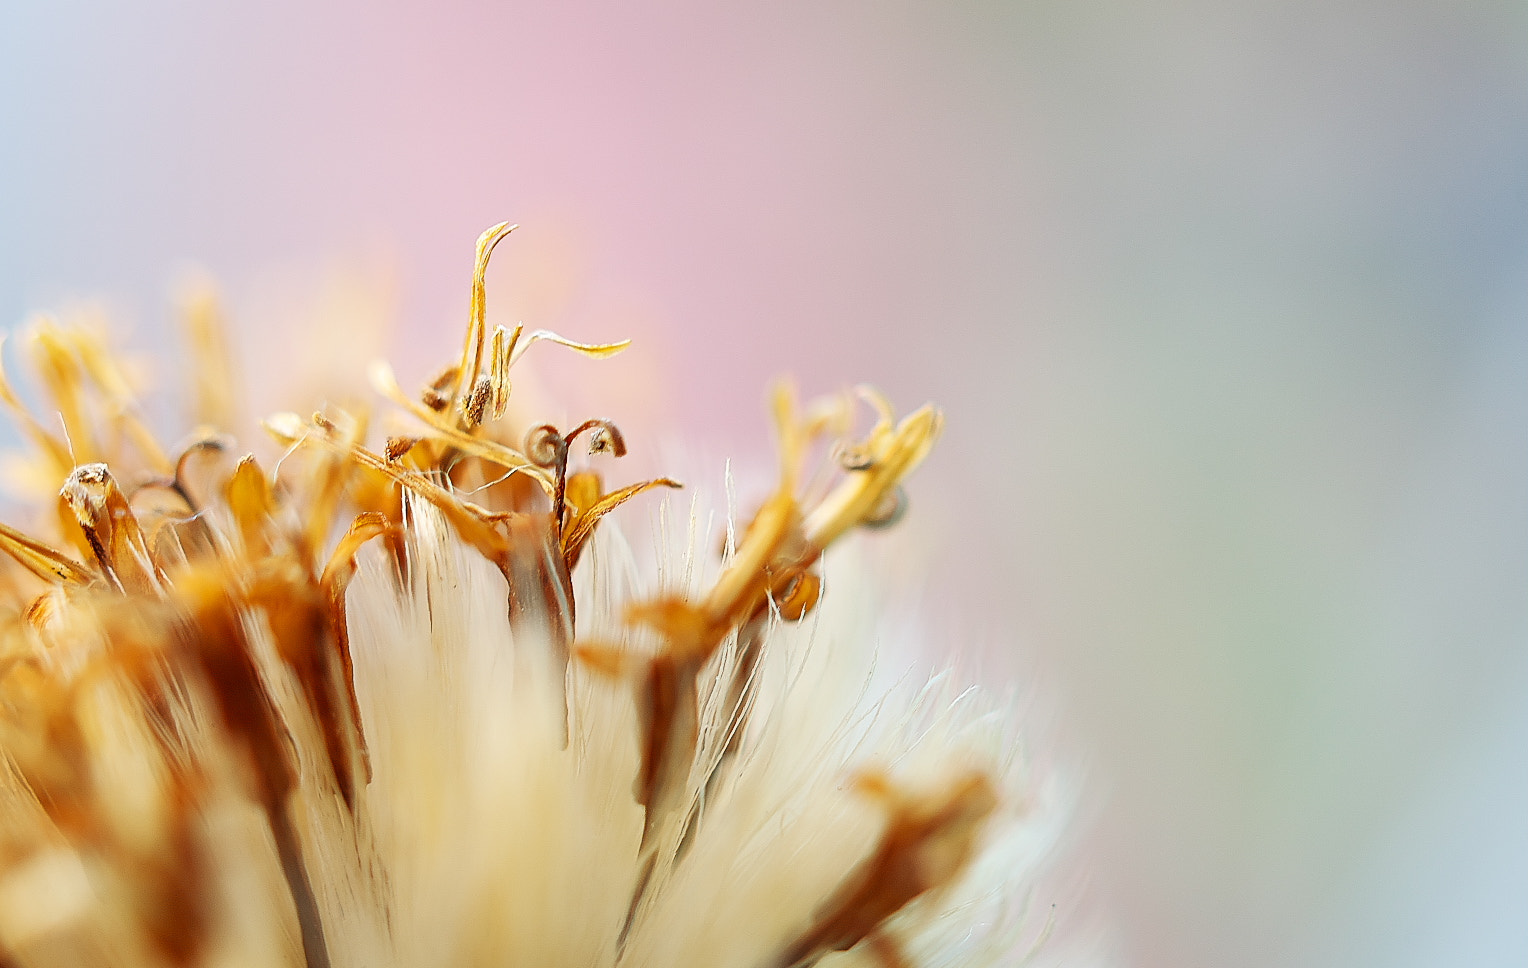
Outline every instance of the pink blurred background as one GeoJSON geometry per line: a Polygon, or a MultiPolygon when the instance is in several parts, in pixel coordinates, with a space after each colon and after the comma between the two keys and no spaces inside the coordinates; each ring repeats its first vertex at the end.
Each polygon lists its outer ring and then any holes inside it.
{"type": "Polygon", "coordinates": [[[292,341],[344,353],[325,321],[359,314],[390,322],[398,368],[412,379],[451,355],[462,322],[473,238],[499,218],[520,221],[489,281],[493,316],[593,339],[634,336],[636,349],[598,368],[544,354],[553,381],[579,381],[588,409],[621,415],[635,441],[681,438],[696,450],[762,466],[770,455],[762,388],[784,371],[815,392],[871,380],[905,408],[933,398],[949,412],[947,439],[911,486],[917,538],[928,543],[929,622],[1046,696],[1048,743],[1085,772],[1079,848],[1094,910],[1107,912],[1120,963],[1175,968],[1528,964],[1528,17],[1519,4],[1451,0],[712,4],[78,1],[8,3],[0,13],[0,321],[80,295],[102,298],[146,346],[171,337],[168,291],[187,262],[221,280],[248,359],[279,362],[292,341]]]}

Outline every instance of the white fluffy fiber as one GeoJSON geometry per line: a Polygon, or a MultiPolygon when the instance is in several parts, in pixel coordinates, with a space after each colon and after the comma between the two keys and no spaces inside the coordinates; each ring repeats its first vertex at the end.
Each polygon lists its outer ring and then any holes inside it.
{"type": "MultiPolygon", "coordinates": [[[[1014,917],[1050,826],[1035,810],[1045,804],[1022,786],[1007,719],[946,676],[927,683],[875,671],[876,614],[868,591],[857,578],[852,548],[827,560],[827,593],[816,612],[794,625],[775,623],[768,631],[757,696],[736,765],[706,793],[696,772],[691,792],[701,800],[694,837],[676,862],[669,843],[655,870],[650,902],[639,909],[629,935],[619,947],[630,896],[641,870],[642,812],[631,796],[638,763],[636,723],[628,684],[569,667],[571,742],[563,749],[556,711],[561,683],[535,637],[512,633],[498,570],[456,539],[437,512],[417,500],[409,508],[409,581],[400,589],[391,563],[380,551],[366,555],[348,594],[352,656],[374,776],[364,796],[371,827],[350,836],[326,836],[317,822],[308,845],[335,966],[533,965],[756,968],[808,924],[814,909],[872,847],[885,819],[878,805],[851,787],[855,771],[870,766],[916,788],[974,764],[997,774],[1008,789],[982,853],[963,880],[939,895],[923,898],[896,917],[894,930],[918,965],[980,965],[1011,953],[1019,942],[1014,917]]],[[[608,524],[581,565],[577,581],[580,635],[625,636],[620,610],[635,597],[703,581],[706,556],[693,550],[711,537],[691,532],[670,549],[663,588],[637,568],[626,545],[608,524]]],[[[724,740],[723,724],[703,722],[701,761],[724,740]]],[[[328,819],[334,835],[346,833],[338,813],[328,819]]],[[[824,960],[835,965],[857,963],[853,953],[824,960]]],[[[654,645],[628,636],[627,649],[654,645]]]]}

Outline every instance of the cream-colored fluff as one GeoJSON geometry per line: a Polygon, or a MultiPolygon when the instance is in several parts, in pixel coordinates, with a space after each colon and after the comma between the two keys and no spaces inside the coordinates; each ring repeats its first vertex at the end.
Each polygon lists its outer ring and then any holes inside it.
{"type": "MultiPolygon", "coordinates": [[[[326,922],[358,932],[359,961],[336,954],[335,965],[760,966],[811,918],[813,910],[869,851],[885,817],[850,781],[858,767],[884,763],[915,782],[936,783],[957,763],[986,766],[1017,782],[1017,766],[999,745],[1009,727],[971,691],[959,693],[945,680],[915,686],[905,678],[886,695],[873,686],[875,628],[866,622],[869,589],[834,586],[818,613],[800,625],[773,624],[753,719],[735,770],[706,798],[694,783],[700,807],[695,839],[662,878],[619,950],[617,945],[640,868],[641,813],[630,796],[637,757],[631,700],[620,687],[576,666],[570,672],[572,741],[560,746],[546,671],[514,658],[540,646],[517,639],[502,610],[507,591],[502,576],[454,537],[434,509],[415,501],[410,507],[412,579],[403,588],[382,554],[368,555],[350,589],[348,607],[357,683],[375,771],[367,793],[375,858],[357,857],[346,842],[331,857],[315,850],[324,870],[372,861],[388,873],[375,901],[384,907],[388,956],[376,954],[377,919],[346,917],[354,896],[344,889],[328,900],[326,922]]],[[[927,964],[979,964],[1012,952],[985,944],[1011,940],[1000,921],[1025,871],[1011,853],[988,861],[935,902],[903,915],[909,952],[926,948],[927,964]],[[973,925],[946,912],[987,907],[973,925]]],[[[631,583],[599,569],[630,557],[616,532],[603,533],[578,597],[596,599],[602,582],[631,583]]],[[[1038,819],[1019,815],[1020,791],[988,837],[993,853],[1038,819]]],[[[607,610],[583,620],[596,627],[613,613],[607,610]]],[[[708,723],[705,729],[720,742],[724,724],[708,723]]]]}

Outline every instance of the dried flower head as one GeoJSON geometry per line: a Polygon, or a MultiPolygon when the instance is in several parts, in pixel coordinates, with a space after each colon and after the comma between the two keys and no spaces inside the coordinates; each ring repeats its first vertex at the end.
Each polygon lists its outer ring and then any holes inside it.
{"type": "MultiPolygon", "coordinates": [[[[412,422],[374,449],[364,413],[277,414],[264,424],[286,452],[267,468],[206,425],[178,452],[162,448],[138,417],[129,379],[97,334],[43,323],[29,335],[29,356],[61,428],[35,416],[0,373],[0,397],[34,447],[24,477],[57,501],[32,534],[1,525],[0,614],[0,966],[637,966],[981,965],[1015,955],[1026,821],[1005,722],[945,678],[875,688],[852,577],[835,574],[825,556],[851,530],[891,525],[906,504],[900,483],[928,455],[942,424],[931,406],[901,418],[871,389],[802,407],[787,387],[774,392],[779,479],[746,526],[729,526],[719,561],[689,544],[654,579],[603,520],[644,492],[680,486],[667,478],[608,488],[599,473],[569,468],[575,448],[620,457],[627,443],[610,420],[510,432],[510,371],[538,340],[600,358],[623,348],[486,325],[484,273],[504,224],[479,239],[463,355],[413,398],[379,365],[373,382],[412,422]],[[874,425],[856,435],[856,408],[864,404],[874,425]]],[[[199,302],[191,311],[199,418],[214,426],[232,411],[214,308],[199,302]]]]}

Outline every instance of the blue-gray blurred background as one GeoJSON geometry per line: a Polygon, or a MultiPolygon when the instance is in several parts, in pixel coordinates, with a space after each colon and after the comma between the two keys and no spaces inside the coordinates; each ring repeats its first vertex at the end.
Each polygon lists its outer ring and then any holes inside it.
{"type": "Polygon", "coordinates": [[[1086,916],[1108,922],[1121,963],[1148,967],[1528,965],[1528,9],[1518,3],[1424,0],[926,3],[626,4],[14,0],[0,9],[0,323],[86,296],[103,301],[173,381],[171,289],[190,264],[222,283],[243,357],[278,374],[249,392],[264,405],[307,367],[378,352],[340,321],[376,317],[411,379],[451,355],[463,316],[472,239],[501,217],[522,222],[490,280],[492,312],[589,339],[633,335],[638,348],[597,372],[546,353],[551,385],[649,430],[767,467],[764,382],[790,371],[812,392],[872,380],[904,407],[935,399],[949,411],[948,436],[912,487],[931,627],[1044,694],[1046,754],[1085,775],[1073,867],[1087,872],[1086,916]]]}

